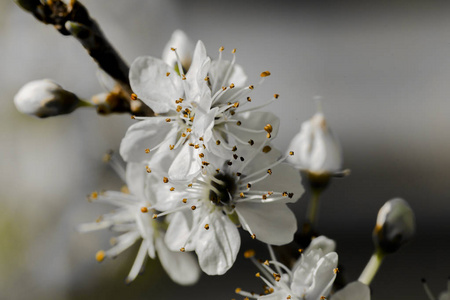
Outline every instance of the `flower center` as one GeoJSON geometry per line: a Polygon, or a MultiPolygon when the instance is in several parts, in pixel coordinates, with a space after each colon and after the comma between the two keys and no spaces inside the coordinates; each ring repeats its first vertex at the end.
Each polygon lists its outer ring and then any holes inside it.
{"type": "Polygon", "coordinates": [[[209,200],[216,205],[221,206],[228,205],[232,202],[233,196],[235,193],[237,188],[236,183],[234,178],[227,174],[220,173],[212,177],[210,182],[211,188],[209,192],[209,200]]]}

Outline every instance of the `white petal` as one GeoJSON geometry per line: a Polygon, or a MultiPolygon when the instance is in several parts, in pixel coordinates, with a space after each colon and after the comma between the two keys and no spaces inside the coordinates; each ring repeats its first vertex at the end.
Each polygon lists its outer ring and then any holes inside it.
{"type": "Polygon", "coordinates": [[[324,255],[329,253],[335,251],[336,246],[336,242],[324,236],[320,236],[318,237],[313,239],[308,247],[305,251],[304,254],[308,253],[314,249],[321,249],[324,255]]]}
{"type": "Polygon", "coordinates": [[[181,30],[175,30],[172,35],[171,38],[164,48],[162,56],[162,60],[167,64],[173,68],[177,62],[177,58],[175,52],[170,49],[174,48],[176,49],[181,62],[183,68],[188,69],[191,64],[193,52],[194,50],[194,46],[192,42],[186,34],[181,30]]]}
{"type": "Polygon", "coordinates": [[[145,261],[145,259],[147,255],[147,246],[149,242],[150,241],[143,240],[140,247],[137,255],[130,271],[126,279],[127,283],[132,281],[136,278],[142,268],[145,261]]]}
{"type": "Polygon", "coordinates": [[[184,89],[180,78],[169,65],[158,59],[151,57],[138,57],[132,64],[130,68],[130,84],[132,89],[144,103],[148,105],[155,113],[165,113],[171,110],[175,110],[176,105],[175,102],[178,98],[183,97],[184,89]],[[168,73],[172,73],[168,76],[166,74],[168,73]]]}
{"type": "Polygon", "coordinates": [[[188,99],[193,99],[199,96],[204,87],[208,86],[204,79],[206,75],[208,68],[205,68],[204,64],[208,64],[206,65],[209,66],[209,59],[207,55],[205,47],[202,41],[198,41],[194,52],[193,59],[192,63],[186,76],[186,80],[188,87],[188,99]]]}
{"type": "Polygon", "coordinates": [[[181,149],[177,156],[173,162],[168,172],[170,180],[179,181],[187,181],[193,179],[201,170],[201,163],[198,155],[201,150],[190,146],[186,143],[181,149]]]}
{"type": "Polygon", "coordinates": [[[191,285],[197,282],[199,278],[201,273],[196,258],[190,253],[183,253],[179,251],[172,251],[168,249],[164,242],[162,237],[156,239],[155,243],[159,259],[163,267],[172,280],[177,283],[183,285],[191,285]]]}
{"type": "Polygon", "coordinates": [[[197,137],[203,137],[203,141],[208,141],[211,139],[212,133],[212,129],[214,125],[214,121],[218,108],[216,107],[209,111],[209,112],[205,114],[201,112],[197,112],[192,128],[193,132],[195,133],[197,137]]]}
{"type": "Polygon", "coordinates": [[[166,139],[170,142],[174,142],[176,137],[177,126],[172,123],[167,123],[164,118],[155,117],[153,118],[149,118],[143,121],[138,122],[129,127],[125,136],[122,140],[120,147],[120,153],[123,159],[128,162],[141,162],[148,161],[151,156],[144,151],[147,149],[151,149],[161,143],[166,139]]]}
{"type": "Polygon", "coordinates": [[[257,239],[266,243],[273,245],[283,245],[291,242],[295,233],[297,230],[297,221],[292,211],[283,203],[266,203],[262,204],[248,203],[243,202],[236,205],[236,210],[240,219],[243,218],[247,224],[242,226],[244,229],[255,234],[257,239]]]}
{"type": "Polygon", "coordinates": [[[192,226],[192,214],[183,212],[177,212],[170,215],[170,221],[168,229],[165,236],[165,242],[169,249],[173,251],[180,251],[181,247],[185,247],[187,251],[192,251],[193,249],[189,244],[185,246],[186,239],[188,238],[190,230],[192,226]]]}
{"type": "Polygon", "coordinates": [[[286,297],[290,296],[292,297],[295,296],[288,293],[288,292],[284,290],[279,290],[281,291],[276,291],[273,293],[268,295],[264,295],[257,298],[257,300],[282,300],[289,299],[286,297]]]}
{"type": "Polygon", "coordinates": [[[244,87],[247,77],[243,70],[241,66],[237,65],[231,66],[231,61],[220,60],[222,61],[212,61],[209,73],[211,83],[214,88],[213,92],[215,92],[223,86],[228,86],[232,83],[237,87],[244,87]],[[230,67],[231,69],[227,79],[225,81],[225,78],[230,67]]]}
{"type": "Polygon", "coordinates": [[[199,226],[199,229],[204,231],[198,234],[196,244],[196,253],[197,253],[201,269],[209,275],[221,275],[231,268],[235,261],[240,247],[240,238],[239,233],[236,227],[228,218],[220,212],[213,212],[205,219],[205,224],[209,224],[209,230],[205,230],[203,226],[199,226]]]}
{"type": "Polygon", "coordinates": [[[331,297],[331,300],[370,300],[370,288],[366,285],[358,281],[356,281],[348,284],[342,289],[340,290],[331,297]]]}
{"type": "Polygon", "coordinates": [[[320,299],[321,296],[327,297],[329,294],[333,283],[336,277],[334,270],[337,266],[338,260],[338,256],[336,252],[332,252],[322,257],[318,264],[313,276],[313,281],[308,294],[307,299],[310,300],[320,299]]]}
{"type": "Polygon", "coordinates": [[[153,200],[151,199],[147,199],[145,193],[146,181],[148,173],[147,173],[145,168],[145,164],[137,163],[128,163],[126,169],[126,182],[129,190],[131,194],[136,196],[140,201],[144,202],[147,200],[153,200]]]}

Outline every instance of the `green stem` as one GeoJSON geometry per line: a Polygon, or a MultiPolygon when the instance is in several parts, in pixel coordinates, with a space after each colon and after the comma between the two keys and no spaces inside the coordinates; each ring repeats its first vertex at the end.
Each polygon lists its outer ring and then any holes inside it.
{"type": "Polygon", "coordinates": [[[318,221],[319,201],[320,192],[316,190],[315,192],[313,189],[311,198],[309,203],[307,215],[307,219],[311,225],[312,228],[317,228],[318,221]]]}
{"type": "Polygon", "coordinates": [[[381,265],[382,261],[385,256],[385,255],[382,251],[378,250],[373,254],[365,268],[361,274],[358,280],[359,281],[367,285],[370,285],[378,270],[381,265]]]}

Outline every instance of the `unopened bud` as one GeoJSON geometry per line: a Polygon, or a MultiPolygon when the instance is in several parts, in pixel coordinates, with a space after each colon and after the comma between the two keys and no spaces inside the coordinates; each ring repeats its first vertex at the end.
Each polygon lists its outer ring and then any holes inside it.
{"type": "Polygon", "coordinates": [[[48,79],[43,79],[30,82],[23,86],[14,97],[14,103],[17,109],[22,113],[42,118],[71,113],[82,103],[76,95],[64,89],[59,85],[53,81],[48,79]]]}
{"type": "Polygon", "coordinates": [[[376,224],[373,233],[373,239],[376,246],[385,253],[392,253],[397,251],[402,245],[411,240],[415,232],[415,217],[411,208],[407,202],[399,197],[394,199],[390,200],[383,205],[379,211],[376,224]]]}

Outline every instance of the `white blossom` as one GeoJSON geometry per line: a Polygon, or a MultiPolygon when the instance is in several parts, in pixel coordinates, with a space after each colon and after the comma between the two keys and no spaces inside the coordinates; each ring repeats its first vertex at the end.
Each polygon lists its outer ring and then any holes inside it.
{"type": "Polygon", "coordinates": [[[290,151],[294,151],[295,155],[289,158],[287,161],[297,168],[317,175],[326,174],[330,174],[341,171],[342,167],[342,151],[338,140],[332,133],[326,122],[324,115],[320,112],[318,112],[309,120],[303,123],[299,132],[292,140],[288,148],[290,151]]]}
{"type": "MultiPolygon", "coordinates": [[[[229,156],[233,146],[251,144],[257,146],[276,136],[279,125],[279,119],[271,113],[254,110],[273,102],[278,96],[260,106],[247,109],[241,108],[252,101],[249,95],[255,86],[245,86],[246,76],[241,67],[235,63],[235,50],[232,61],[222,60],[222,48],[218,60],[211,61],[202,42],[198,41],[194,51],[192,62],[186,74],[184,74],[181,58],[178,54],[178,49],[172,48],[172,51],[177,58],[177,70],[163,61],[152,57],[138,57],[130,67],[130,80],[131,86],[136,95],[150,107],[158,116],[154,117],[135,118],[143,120],[130,127],[121,144],[120,153],[126,161],[139,162],[148,161],[155,151],[168,154],[170,150],[176,153],[173,163],[169,170],[169,178],[176,180],[191,180],[201,171],[201,161],[189,145],[197,145],[201,143],[215,155],[225,158],[229,156]]],[[[262,78],[269,76],[270,72],[262,72],[262,78]]]]}
{"type": "MultiPolygon", "coordinates": [[[[128,282],[133,281],[142,269],[147,258],[155,259],[157,254],[163,267],[172,280],[180,285],[191,285],[198,281],[200,274],[198,265],[193,255],[187,254],[169,250],[164,241],[166,233],[167,224],[161,220],[154,220],[147,208],[153,204],[152,198],[147,195],[149,191],[145,186],[145,169],[142,165],[129,163],[127,167],[126,180],[130,193],[124,192],[107,191],[99,194],[94,192],[90,197],[91,201],[113,205],[117,208],[110,213],[101,216],[96,222],[82,224],[77,228],[81,232],[87,232],[107,228],[120,234],[112,239],[113,247],[105,251],[101,250],[96,255],[97,261],[102,261],[106,258],[113,258],[140,240],[141,242],[135,261],[126,280],[128,282]]],[[[121,167],[116,165],[116,169],[121,167]]]]}
{"type": "Polygon", "coordinates": [[[348,284],[342,289],[335,293],[331,298],[331,300],[369,300],[371,299],[370,294],[370,288],[366,285],[358,281],[356,281],[348,284]]]}

